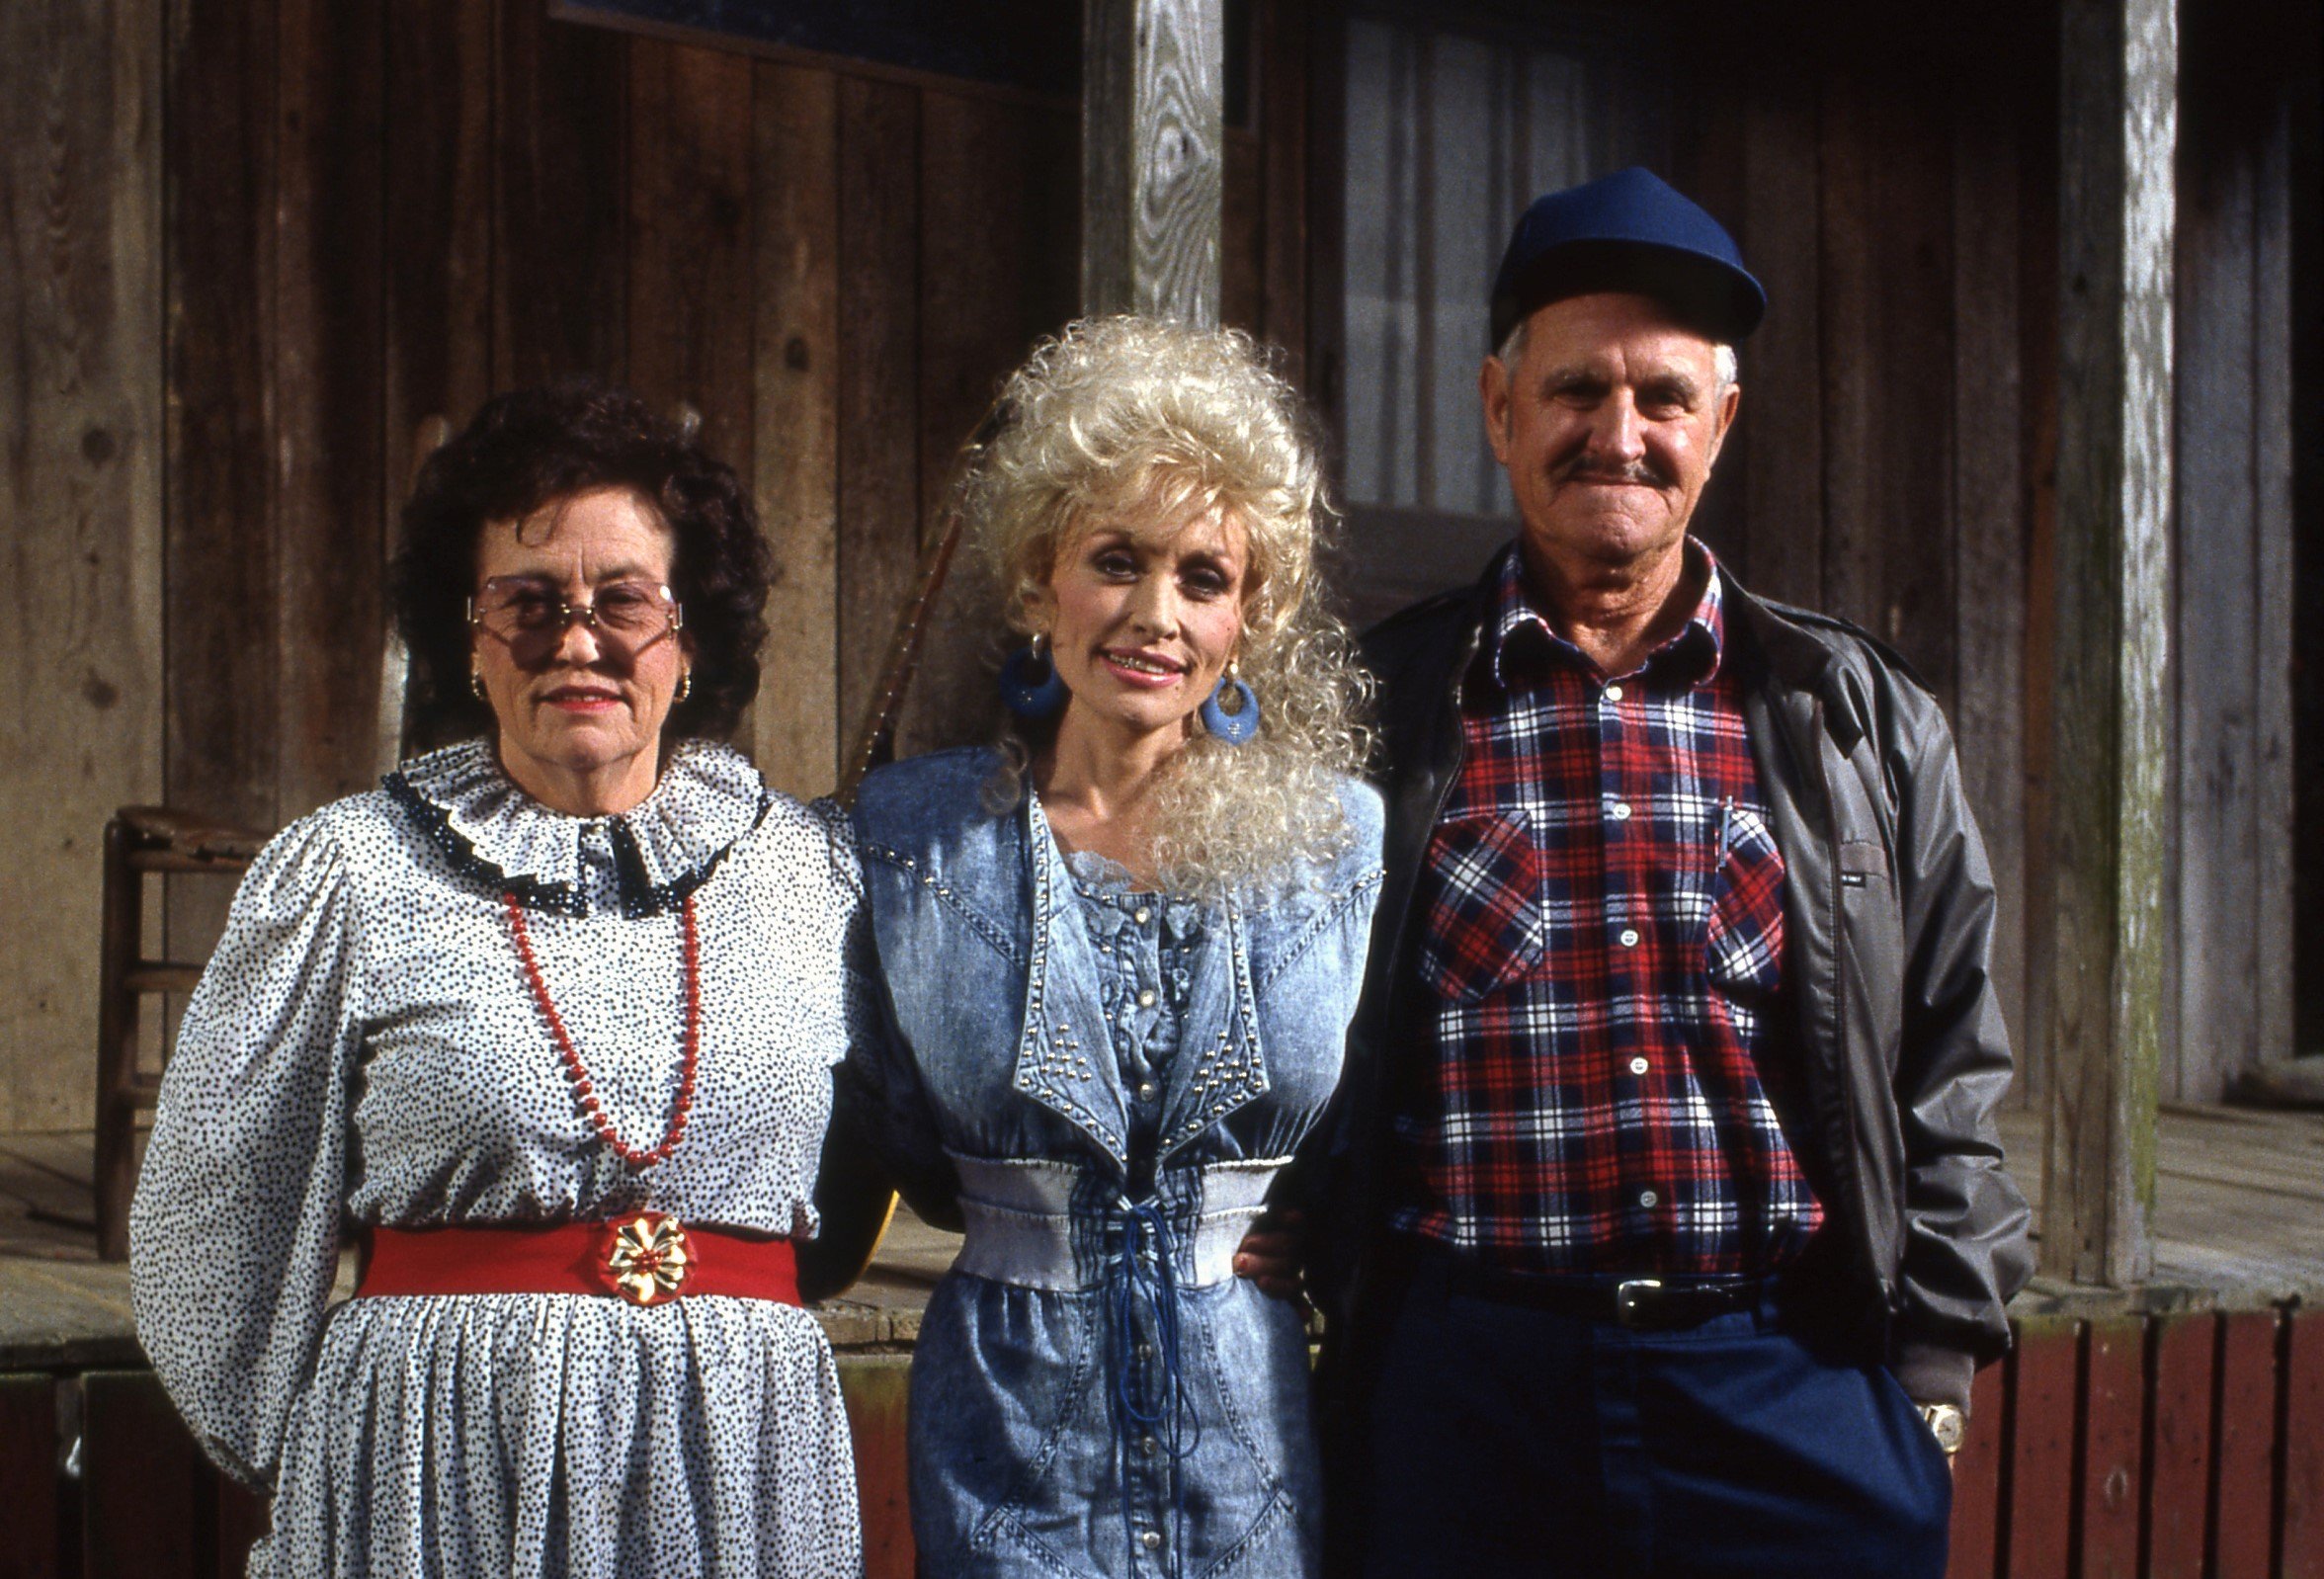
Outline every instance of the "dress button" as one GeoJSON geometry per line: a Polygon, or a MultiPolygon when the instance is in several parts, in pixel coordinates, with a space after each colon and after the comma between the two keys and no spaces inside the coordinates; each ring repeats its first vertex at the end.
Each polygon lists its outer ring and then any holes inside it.
{"type": "Polygon", "coordinates": [[[1629,1070],[1634,1075],[1643,1076],[1649,1071],[1649,1060],[1643,1056],[1632,1057],[1629,1063],[1629,1070]]]}
{"type": "Polygon", "coordinates": [[[1133,918],[1135,922],[1141,925],[1145,924],[1150,919],[1150,911],[1144,907],[1139,907],[1133,913],[1133,918]]]}
{"type": "Polygon", "coordinates": [[[1603,693],[1608,702],[1619,702],[1624,694],[1622,686],[1618,683],[1608,685],[1603,693]]]}
{"type": "Polygon", "coordinates": [[[1149,1530],[1142,1533],[1140,1539],[1145,1548],[1149,1550],[1155,1550],[1160,1548],[1163,1542],[1163,1537],[1159,1531],[1149,1530]]]}
{"type": "Polygon", "coordinates": [[[1618,935],[1618,941],[1623,948],[1631,948],[1636,947],[1640,940],[1640,935],[1635,928],[1624,928],[1618,935]]]}
{"type": "Polygon", "coordinates": [[[1150,1435],[1140,1438],[1139,1447],[1140,1451],[1143,1454],[1151,1456],[1159,1453],[1160,1446],[1156,1438],[1150,1435]]]}
{"type": "Polygon", "coordinates": [[[1137,1002],[1140,1007],[1152,1007],[1156,1000],[1156,994],[1150,989],[1144,989],[1137,994],[1137,1002]]]}
{"type": "Polygon", "coordinates": [[[1616,801],[1613,806],[1611,814],[1616,821],[1624,821],[1629,819],[1632,813],[1631,805],[1625,801],[1616,801]]]}
{"type": "Polygon", "coordinates": [[[1152,1101],[1158,1093],[1155,1084],[1151,1082],[1143,1082],[1137,1088],[1136,1094],[1140,1101],[1152,1101]]]}
{"type": "Polygon", "coordinates": [[[1640,1192],[1638,1196],[1638,1203],[1641,1207],[1651,1208],[1658,1204],[1659,1196],[1654,1190],[1648,1189],[1640,1192]]]}

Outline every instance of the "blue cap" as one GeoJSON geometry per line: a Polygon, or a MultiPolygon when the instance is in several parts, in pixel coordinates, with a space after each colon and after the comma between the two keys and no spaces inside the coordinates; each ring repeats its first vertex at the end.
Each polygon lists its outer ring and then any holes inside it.
{"type": "Polygon", "coordinates": [[[1491,296],[1491,345],[1496,349],[1533,311],[1554,300],[1603,291],[1647,294],[1663,302],[1681,321],[1724,343],[1738,343],[1758,326],[1766,309],[1766,291],[1744,266],[1733,238],[1708,212],[1644,168],[1634,167],[1536,200],[1519,220],[1504,255],[1491,296]]]}

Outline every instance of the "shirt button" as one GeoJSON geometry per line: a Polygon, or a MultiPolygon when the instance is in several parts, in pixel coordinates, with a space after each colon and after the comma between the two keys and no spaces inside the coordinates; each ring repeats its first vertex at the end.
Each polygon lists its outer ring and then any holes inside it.
{"type": "Polygon", "coordinates": [[[1622,686],[1618,683],[1607,685],[1604,691],[1605,698],[1610,702],[1619,702],[1624,694],[1622,686]]]}
{"type": "Polygon", "coordinates": [[[1638,1056],[1631,1059],[1628,1066],[1630,1071],[1633,1075],[1644,1076],[1648,1071],[1650,1066],[1648,1059],[1643,1056],[1638,1056]]]}
{"type": "Polygon", "coordinates": [[[1631,948],[1636,947],[1640,940],[1640,933],[1635,928],[1624,928],[1618,935],[1618,941],[1623,948],[1631,948]]]}
{"type": "Polygon", "coordinates": [[[1629,803],[1625,801],[1616,801],[1613,806],[1611,814],[1615,820],[1621,821],[1628,820],[1633,812],[1629,803]]]}
{"type": "Polygon", "coordinates": [[[1658,1204],[1659,1196],[1654,1190],[1648,1189],[1640,1192],[1638,1196],[1638,1203],[1641,1207],[1651,1208],[1658,1204]]]}
{"type": "Polygon", "coordinates": [[[1144,989],[1137,994],[1137,1001],[1140,1007],[1152,1007],[1156,1000],[1156,994],[1150,989],[1144,989]]]}
{"type": "Polygon", "coordinates": [[[1160,1548],[1163,1542],[1163,1537],[1159,1531],[1149,1530],[1142,1533],[1140,1539],[1145,1548],[1149,1550],[1155,1550],[1160,1548]]]}
{"type": "Polygon", "coordinates": [[[1141,1453],[1149,1456],[1156,1454],[1160,1450],[1160,1446],[1156,1438],[1150,1435],[1140,1438],[1139,1446],[1141,1453]]]}
{"type": "Polygon", "coordinates": [[[1151,1101],[1157,1096],[1157,1088],[1153,1082],[1143,1082],[1137,1088],[1137,1097],[1142,1101],[1151,1101]]]}
{"type": "Polygon", "coordinates": [[[1144,907],[1138,907],[1133,913],[1133,920],[1140,925],[1144,924],[1150,919],[1150,910],[1144,907]]]}

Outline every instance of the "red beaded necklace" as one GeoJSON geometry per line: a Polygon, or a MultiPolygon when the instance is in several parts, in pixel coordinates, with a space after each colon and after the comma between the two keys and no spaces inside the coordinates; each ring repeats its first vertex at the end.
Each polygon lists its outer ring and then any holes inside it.
{"type": "Polygon", "coordinates": [[[577,1048],[554,1006],[533,951],[521,902],[513,892],[502,894],[512,932],[536,1001],[556,1041],[567,1078],[579,1100],[580,1109],[597,1133],[629,1168],[642,1171],[667,1159],[680,1144],[689,1121],[698,1072],[700,1034],[699,951],[694,898],[690,893],[682,900],[686,1000],[682,1071],[671,1127],[658,1145],[644,1151],[626,1144],[616,1132],[610,1118],[604,1113],[577,1048]]]}

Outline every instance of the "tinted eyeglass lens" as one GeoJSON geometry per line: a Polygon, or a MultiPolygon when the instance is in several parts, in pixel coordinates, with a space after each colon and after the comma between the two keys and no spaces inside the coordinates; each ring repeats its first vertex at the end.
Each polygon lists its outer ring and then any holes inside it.
{"type": "Polygon", "coordinates": [[[561,644],[566,625],[577,621],[592,625],[600,643],[629,654],[674,628],[678,610],[665,588],[644,583],[618,583],[599,589],[590,604],[571,607],[555,591],[532,585],[500,586],[488,584],[475,600],[476,622],[506,642],[519,662],[543,660],[561,644]]]}

